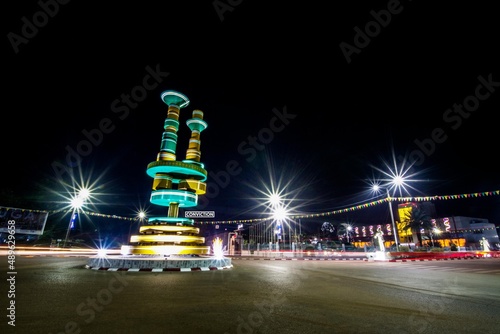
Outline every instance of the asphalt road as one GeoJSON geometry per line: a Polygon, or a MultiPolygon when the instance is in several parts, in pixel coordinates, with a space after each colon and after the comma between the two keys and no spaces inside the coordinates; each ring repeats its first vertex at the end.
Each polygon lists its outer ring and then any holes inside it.
{"type": "Polygon", "coordinates": [[[255,260],[233,259],[234,268],[219,270],[188,272],[116,272],[86,269],[87,257],[16,256],[15,275],[10,275],[6,256],[1,256],[0,269],[6,278],[1,283],[2,333],[198,333],[309,333],[498,333],[500,320],[500,259],[477,259],[456,261],[400,262],[337,261],[273,260],[255,260]]]}

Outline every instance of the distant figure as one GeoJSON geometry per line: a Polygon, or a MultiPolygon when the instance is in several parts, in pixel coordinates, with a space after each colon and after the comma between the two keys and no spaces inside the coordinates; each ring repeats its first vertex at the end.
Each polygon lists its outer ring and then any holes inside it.
{"type": "Polygon", "coordinates": [[[481,244],[484,251],[490,251],[490,246],[488,240],[485,239],[485,237],[482,237],[481,241],[480,239],[480,244],[481,244]]]}
{"type": "Polygon", "coordinates": [[[384,240],[382,231],[378,230],[376,234],[374,236],[375,240],[376,240],[380,251],[384,252],[385,251],[384,240]]]}

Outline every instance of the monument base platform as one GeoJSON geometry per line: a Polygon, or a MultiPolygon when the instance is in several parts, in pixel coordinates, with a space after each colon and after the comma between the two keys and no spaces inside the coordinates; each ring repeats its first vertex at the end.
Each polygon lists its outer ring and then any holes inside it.
{"type": "Polygon", "coordinates": [[[127,256],[98,256],[90,257],[85,268],[95,270],[124,271],[150,271],[154,272],[173,271],[203,271],[229,269],[233,267],[231,258],[218,258],[207,256],[176,255],[164,256],[141,255],[131,255],[127,256]]]}

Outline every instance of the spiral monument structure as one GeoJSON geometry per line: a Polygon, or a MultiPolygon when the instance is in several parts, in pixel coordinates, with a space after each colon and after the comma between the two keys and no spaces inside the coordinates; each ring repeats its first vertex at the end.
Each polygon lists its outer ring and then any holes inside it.
{"type": "Polygon", "coordinates": [[[162,100],[168,107],[167,117],[164,123],[164,130],[160,150],[155,161],[148,164],[147,173],[153,180],[150,202],[156,205],[168,207],[168,216],[149,218],[147,224],[140,227],[139,235],[132,235],[130,241],[131,245],[121,247],[123,254],[160,254],[164,255],[177,254],[210,254],[210,246],[202,246],[205,242],[204,237],[198,236],[200,228],[194,227],[194,219],[179,217],[179,209],[197,206],[199,196],[205,194],[206,186],[207,172],[200,161],[201,155],[200,147],[201,143],[200,136],[201,132],[207,128],[207,124],[203,119],[203,112],[199,110],[193,110],[191,119],[186,121],[191,133],[185,159],[178,162],[176,151],[178,137],[180,113],[181,109],[188,106],[190,102],[186,96],[176,91],[164,91],[161,96],[162,100]]]}
{"type": "Polygon", "coordinates": [[[199,235],[200,229],[194,226],[194,219],[179,217],[179,209],[195,207],[198,203],[198,197],[206,193],[206,186],[207,173],[201,160],[201,132],[207,128],[207,124],[203,119],[203,111],[196,109],[192,112],[192,117],[186,121],[187,127],[192,131],[184,160],[177,160],[176,150],[177,146],[181,109],[187,107],[190,102],[186,96],[176,91],[168,90],[161,93],[161,98],[168,107],[160,149],[155,160],[147,165],[146,174],[153,178],[150,202],[155,205],[168,207],[168,213],[164,216],[150,217],[139,229],[139,234],[130,236],[130,244],[121,246],[121,257],[101,259],[96,257],[91,259],[88,267],[142,268],[149,268],[161,270],[166,270],[174,268],[225,268],[232,267],[230,258],[210,258],[210,246],[205,246],[205,238],[199,235]]]}

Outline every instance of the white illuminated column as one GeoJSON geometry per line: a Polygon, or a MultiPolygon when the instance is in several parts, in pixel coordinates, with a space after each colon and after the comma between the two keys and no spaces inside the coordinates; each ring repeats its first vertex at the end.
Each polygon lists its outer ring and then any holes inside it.
{"type": "MultiPolygon", "coordinates": [[[[275,234],[277,235],[278,245],[279,241],[283,238],[281,238],[284,233],[284,227],[282,223],[283,222],[285,221],[286,217],[286,211],[280,204],[273,209],[273,219],[275,220],[276,224],[275,234]]],[[[282,241],[285,242],[285,240],[282,241]]]]}
{"type": "Polygon", "coordinates": [[[221,238],[217,237],[212,242],[212,250],[215,258],[220,259],[224,258],[223,246],[223,242],[221,238]]]}

